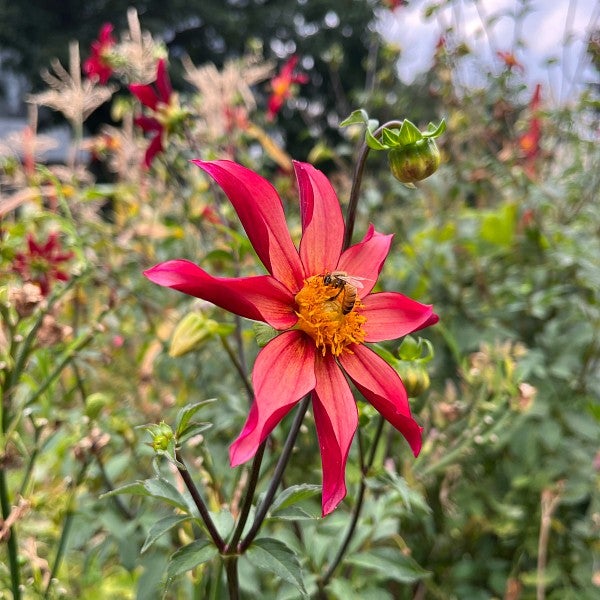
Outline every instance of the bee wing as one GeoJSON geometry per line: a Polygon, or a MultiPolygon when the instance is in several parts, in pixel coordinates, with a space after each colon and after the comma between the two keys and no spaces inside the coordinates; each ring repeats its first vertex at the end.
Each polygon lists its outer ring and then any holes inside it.
{"type": "Polygon", "coordinates": [[[362,281],[372,281],[371,279],[362,277],[355,276],[351,276],[347,275],[339,278],[358,289],[362,289],[364,286],[362,281]]]}

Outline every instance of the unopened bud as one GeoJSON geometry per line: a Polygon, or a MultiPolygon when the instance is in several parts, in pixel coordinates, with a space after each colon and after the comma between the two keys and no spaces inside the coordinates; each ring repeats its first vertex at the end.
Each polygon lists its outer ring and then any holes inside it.
{"type": "Polygon", "coordinates": [[[403,183],[408,184],[423,180],[433,174],[439,167],[441,158],[439,150],[434,139],[430,138],[422,138],[410,144],[391,149],[388,154],[388,158],[391,171],[395,178],[403,183]]]}
{"type": "Polygon", "coordinates": [[[172,336],[169,354],[172,357],[178,357],[198,348],[205,342],[219,332],[219,324],[215,321],[206,317],[202,313],[196,312],[191,312],[184,316],[175,328],[172,336]]]}

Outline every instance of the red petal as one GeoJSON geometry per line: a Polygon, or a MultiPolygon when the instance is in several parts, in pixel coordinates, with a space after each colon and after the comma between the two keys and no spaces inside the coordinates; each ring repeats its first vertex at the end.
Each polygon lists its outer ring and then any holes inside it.
{"type": "Polygon", "coordinates": [[[348,454],[358,422],[358,416],[356,404],[345,377],[333,358],[329,355],[322,359],[318,354],[315,366],[317,384],[313,396],[313,411],[320,445],[323,475],[322,510],[323,517],[332,512],[346,495],[345,470],[348,454]]]}
{"type": "Polygon", "coordinates": [[[145,153],[144,162],[144,167],[149,168],[153,160],[156,155],[163,151],[162,136],[162,132],[158,132],[151,141],[145,153]]]}
{"type": "Polygon", "coordinates": [[[154,132],[163,130],[163,125],[156,119],[152,117],[143,116],[139,116],[134,119],[134,123],[139,127],[145,132],[150,131],[154,132]]]}
{"type": "Polygon", "coordinates": [[[402,433],[408,442],[415,456],[419,454],[422,443],[422,429],[412,417],[406,392],[400,378],[394,369],[367,347],[362,345],[355,345],[351,348],[354,353],[344,352],[339,357],[339,361],[358,389],[383,417],[402,433]]]}
{"type": "Polygon", "coordinates": [[[304,268],[305,277],[326,273],[335,270],[339,260],[343,242],[344,232],[344,223],[340,205],[334,190],[324,174],[307,163],[293,162],[299,187],[303,234],[300,246],[300,255],[304,268]]]}
{"type": "Polygon", "coordinates": [[[152,109],[152,110],[156,110],[157,104],[159,100],[154,90],[151,86],[147,85],[139,84],[130,84],[129,89],[133,95],[135,95],[142,104],[152,109]]]}
{"type": "Polygon", "coordinates": [[[277,329],[286,329],[294,325],[298,319],[292,308],[293,298],[290,292],[270,276],[262,276],[242,278],[215,278],[193,263],[185,260],[172,260],[158,265],[144,272],[145,276],[153,282],[211,302],[226,310],[246,318],[266,322],[277,329]]]}
{"type": "Polygon", "coordinates": [[[301,262],[288,230],[281,201],[274,187],[260,175],[236,163],[223,160],[208,162],[193,160],[192,162],[207,172],[219,184],[231,201],[258,256],[269,272],[292,292],[297,293],[303,284],[303,274],[301,262]]]}
{"type": "Polygon", "coordinates": [[[369,295],[362,300],[364,307],[359,310],[367,319],[364,328],[366,333],[365,342],[377,342],[385,340],[395,339],[422,328],[425,324],[429,324],[434,313],[431,305],[422,304],[399,293],[391,292],[384,292],[369,295]]]}
{"type": "Polygon", "coordinates": [[[156,85],[159,95],[160,100],[166,104],[168,104],[172,93],[172,88],[166,67],[166,63],[164,59],[159,59],[157,66],[157,72],[156,85]]]}
{"type": "Polygon", "coordinates": [[[255,398],[245,425],[239,436],[230,447],[230,461],[232,468],[250,459],[255,454],[258,447],[280,421],[299,400],[315,387],[315,345],[307,342],[305,336],[301,331],[293,330],[281,334],[266,345],[259,353],[254,365],[252,377],[255,393],[255,398]]]}
{"type": "Polygon", "coordinates": [[[368,295],[374,287],[385,260],[388,255],[393,236],[381,234],[375,231],[371,224],[363,240],[347,249],[342,255],[336,268],[346,272],[350,275],[364,278],[363,287],[358,290],[358,294],[361,299],[368,295]]]}

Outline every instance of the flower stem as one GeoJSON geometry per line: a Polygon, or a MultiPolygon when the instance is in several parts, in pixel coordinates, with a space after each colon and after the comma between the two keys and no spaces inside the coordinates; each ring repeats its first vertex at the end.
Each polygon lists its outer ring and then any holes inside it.
{"type": "Polygon", "coordinates": [[[224,348],[241,379],[248,396],[249,402],[253,402],[254,394],[253,390],[248,378],[247,372],[243,363],[233,351],[225,336],[220,336],[221,341],[224,348]]]}
{"type": "Polygon", "coordinates": [[[260,472],[260,468],[266,446],[266,439],[259,447],[257,452],[254,458],[250,475],[237,525],[232,537],[225,549],[226,554],[236,548],[244,529],[252,503],[260,472]]]}
{"type": "Polygon", "coordinates": [[[262,502],[258,508],[252,527],[246,536],[238,546],[238,553],[243,553],[251,544],[258,532],[272,503],[274,496],[279,485],[295,442],[298,433],[310,401],[310,395],[307,395],[299,404],[298,408],[272,478],[262,502]]]}
{"type": "Polygon", "coordinates": [[[175,455],[176,461],[184,466],[178,468],[179,473],[183,480],[197,508],[210,536],[221,554],[224,551],[225,543],[215,526],[204,501],[201,496],[182,458],[180,451],[176,450],[175,455]]]}
{"type": "Polygon", "coordinates": [[[238,557],[237,555],[229,555],[224,557],[225,567],[228,586],[229,596],[230,600],[239,600],[239,586],[237,565],[238,557]]]}
{"type": "MultiPolygon", "coordinates": [[[[13,525],[9,530],[9,536],[7,542],[8,559],[11,581],[13,600],[21,600],[20,581],[20,575],[18,559],[16,530],[13,525]]],[[[6,470],[0,467],[0,503],[2,511],[2,517],[5,522],[11,513],[11,509],[6,478],[6,470]]]]}
{"type": "MultiPolygon", "coordinates": [[[[363,142],[360,149],[353,176],[352,185],[346,219],[346,226],[343,249],[347,249],[350,246],[355,225],[356,213],[366,160],[370,149],[366,142],[363,142]]],[[[377,138],[381,137],[384,128],[400,127],[403,121],[393,120],[382,125],[373,132],[373,136],[377,138]]]]}
{"type": "Polygon", "coordinates": [[[319,590],[323,590],[328,583],[337,568],[341,562],[346,552],[354,533],[359,518],[363,503],[366,489],[366,484],[367,474],[373,463],[379,441],[380,441],[384,423],[384,419],[380,415],[376,430],[367,460],[362,464],[362,475],[357,497],[357,500],[353,510],[351,521],[343,541],[334,559],[323,576],[317,583],[319,590]]]}

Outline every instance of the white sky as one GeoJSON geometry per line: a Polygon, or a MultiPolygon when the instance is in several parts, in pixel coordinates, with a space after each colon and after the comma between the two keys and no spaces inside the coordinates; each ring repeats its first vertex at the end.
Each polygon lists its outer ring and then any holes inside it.
{"type": "MultiPolygon", "coordinates": [[[[401,80],[409,84],[419,72],[426,71],[431,64],[433,49],[441,33],[449,26],[453,26],[458,38],[467,41],[477,60],[498,73],[502,66],[495,51],[512,51],[525,68],[525,78],[529,84],[543,83],[545,100],[558,104],[572,97],[577,85],[593,79],[594,73],[588,66],[585,50],[585,42],[590,31],[600,26],[600,0],[457,0],[425,21],[424,8],[432,4],[432,0],[411,0],[408,6],[398,8],[394,12],[382,11],[379,23],[380,32],[389,40],[400,45],[402,54],[398,67],[401,80]],[[521,31],[515,31],[515,20],[511,15],[527,6],[530,10],[523,19],[521,31]],[[496,16],[493,25],[484,28],[483,23],[496,16]],[[514,47],[519,36],[524,43],[524,47],[514,47]],[[556,59],[558,64],[548,65],[549,59],[556,59]]],[[[470,73],[462,73],[467,79],[470,73]]]]}

